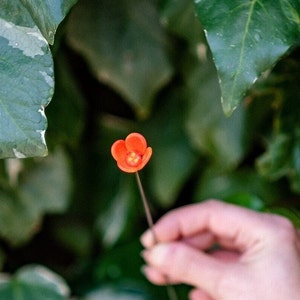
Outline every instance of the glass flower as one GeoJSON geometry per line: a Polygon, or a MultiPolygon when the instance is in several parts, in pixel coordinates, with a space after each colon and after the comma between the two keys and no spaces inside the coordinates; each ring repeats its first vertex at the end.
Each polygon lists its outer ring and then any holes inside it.
{"type": "Polygon", "coordinates": [[[147,164],[151,157],[152,153],[152,148],[147,146],[146,140],[144,136],[138,133],[131,133],[123,140],[118,140],[114,142],[111,148],[111,153],[113,157],[116,161],[119,168],[123,171],[128,173],[132,173],[136,172],[140,170],[147,164]]]}

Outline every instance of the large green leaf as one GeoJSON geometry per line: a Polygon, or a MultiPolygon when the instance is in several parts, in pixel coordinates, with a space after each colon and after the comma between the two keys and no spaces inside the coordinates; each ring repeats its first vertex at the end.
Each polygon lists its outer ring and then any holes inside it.
{"type": "Polygon", "coordinates": [[[194,195],[194,200],[197,201],[205,200],[209,198],[213,198],[225,200],[239,204],[249,204],[246,206],[257,209],[262,207],[262,202],[258,199],[262,199],[264,205],[272,204],[283,196],[283,192],[280,185],[273,185],[265,179],[259,177],[254,170],[248,169],[237,170],[234,172],[220,172],[220,170],[216,168],[206,169],[197,185],[196,191],[194,195]]]}
{"type": "Polygon", "coordinates": [[[26,8],[30,14],[33,20],[43,35],[47,40],[49,44],[53,44],[54,42],[55,33],[60,23],[64,18],[70,9],[78,0],[19,0],[26,8]]]}
{"type": "Polygon", "coordinates": [[[225,117],[221,107],[218,102],[220,95],[220,91],[218,85],[217,76],[211,59],[209,57],[204,61],[200,62],[192,59],[189,64],[186,61],[186,66],[190,65],[186,70],[185,78],[188,86],[188,96],[190,100],[190,104],[187,119],[187,129],[193,143],[201,152],[207,155],[211,158],[213,163],[217,164],[219,168],[226,169],[234,167],[241,161],[247,149],[247,143],[245,143],[245,134],[244,130],[245,118],[245,108],[240,106],[234,115],[229,118],[225,117]]]}
{"type": "Polygon", "coordinates": [[[53,43],[54,28],[61,21],[67,11],[69,1],[55,1],[56,5],[49,5],[50,11],[45,8],[46,4],[37,6],[35,2],[12,0],[2,0],[0,6],[0,80],[1,84],[0,95],[0,158],[9,157],[14,157],[21,158],[33,156],[44,156],[48,153],[45,141],[45,131],[47,126],[47,122],[44,110],[51,99],[54,87],[53,72],[53,62],[49,46],[47,41],[39,29],[46,30],[45,36],[53,43]],[[56,17],[51,26],[48,24],[54,13],[56,17]],[[55,9],[58,4],[62,6],[62,11],[55,9]]]}
{"type": "Polygon", "coordinates": [[[9,277],[5,274],[1,274],[0,285],[0,298],[4,300],[10,300],[14,299],[23,300],[38,300],[42,299],[49,300],[61,300],[68,299],[70,293],[69,288],[64,280],[58,275],[46,268],[42,266],[36,265],[28,265],[18,270],[14,276],[9,277]]]}
{"type": "Polygon", "coordinates": [[[195,16],[195,9],[192,1],[180,0],[175,1],[173,0],[163,0],[162,3],[163,3],[162,7],[160,11],[161,19],[162,24],[169,30],[181,38],[187,41],[190,45],[190,47],[193,52],[199,50],[199,47],[201,47],[201,41],[205,39],[204,33],[199,21],[195,16]]]}
{"type": "Polygon", "coordinates": [[[149,299],[145,292],[144,293],[138,289],[137,288],[133,283],[132,286],[131,286],[127,284],[123,291],[120,287],[111,286],[107,285],[108,286],[101,287],[89,293],[82,299],[85,300],[96,300],[100,299],[111,300],[145,300],[149,299]]]}
{"type": "Polygon", "coordinates": [[[262,73],[274,65],[277,60],[292,46],[299,40],[300,26],[300,2],[297,0],[267,1],[247,0],[227,0],[223,1],[215,0],[194,0],[196,7],[197,14],[205,30],[218,72],[222,94],[222,101],[224,112],[229,115],[237,106],[240,103],[249,87],[253,84],[262,73]]]}
{"type": "Polygon", "coordinates": [[[44,159],[39,163],[35,164],[30,168],[22,171],[22,166],[18,165],[19,160],[10,161],[7,165],[7,171],[10,175],[10,185],[0,186],[0,236],[10,243],[15,245],[23,243],[39,230],[41,218],[46,212],[60,212],[64,210],[68,204],[70,189],[69,167],[65,156],[63,152],[58,152],[44,159]],[[19,169],[19,176],[14,173],[19,169]],[[17,178],[20,177],[19,186],[17,178]],[[19,189],[15,190],[17,185],[19,189]]]}
{"type": "Polygon", "coordinates": [[[267,143],[267,148],[265,153],[259,157],[257,165],[261,174],[272,180],[277,180],[283,177],[287,177],[294,192],[300,193],[300,121],[299,117],[300,111],[299,102],[300,98],[299,81],[300,72],[299,53],[296,51],[278,64],[269,78],[267,83],[265,83],[265,89],[272,92],[273,104],[275,111],[273,123],[273,131],[271,136],[268,136],[267,143]]]}
{"type": "MultiPolygon", "coordinates": [[[[119,187],[115,196],[107,204],[108,207],[104,210],[100,212],[96,221],[97,229],[101,235],[102,242],[104,246],[109,247],[113,245],[119,240],[121,236],[126,230],[134,211],[135,211],[135,215],[140,211],[141,211],[137,205],[135,193],[134,193],[137,188],[136,181],[135,183],[134,178],[129,178],[130,174],[123,174],[119,187]]],[[[142,207],[142,202],[137,202],[140,204],[140,208],[142,207]]]]}
{"type": "Polygon", "coordinates": [[[157,203],[165,207],[170,207],[176,200],[180,191],[186,182],[194,167],[196,160],[196,156],[189,142],[188,137],[185,132],[184,127],[185,116],[184,95],[180,90],[176,90],[174,93],[167,95],[160,105],[160,109],[154,114],[152,119],[145,123],[145,135],[153,149],[153,155],[149,164],[150,169],[149,174],[150,174],[149,183],[154,193],[157,203]]]}
{"type": "Polygon", "coordinates": [[[83,54],[99,80],[109,85],[118,91],[133,107],[139,116],[147,114],[156,93],[169,79],[172,74],[172,68],[168,60],[166,37],[159,23],[158,14],[152,0],[122,0],[117,3],[109,0],[87,0],[79,3],[73,11],[70,17],[68,36],[73,47],[83,54]]]}

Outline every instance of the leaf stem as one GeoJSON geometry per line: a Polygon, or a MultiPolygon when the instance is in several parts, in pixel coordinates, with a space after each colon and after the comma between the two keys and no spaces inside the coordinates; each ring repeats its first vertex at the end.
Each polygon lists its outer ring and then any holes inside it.
{"type": "MultiPolygon", "coordinates": [[[[141,196],[145,212],[148,225],[153,237],[154,243],[156,244],[158,243],[158,239],[154,229],[154,224],[149,205],[142,185],[140,177],[138,172],[135,172],[136,176],[137,182],[141,196]]],[[[167,276],[166,277],[165,275],[167,292],[169,300],[178,300],[176,292],[174,288],[169,282],[169,280],[167,276]]]]}

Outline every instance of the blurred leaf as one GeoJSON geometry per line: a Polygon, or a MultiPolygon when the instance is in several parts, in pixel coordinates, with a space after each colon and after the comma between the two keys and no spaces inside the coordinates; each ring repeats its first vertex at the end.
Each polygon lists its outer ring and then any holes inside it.
{"type": "Polygon", "coordinates": [[[175,92],[166,96],[164,100],[159,104],[159,109],[148,122],[144,123],[145,131],[145,135],[150,145],[153,149],[153,155],[149,164],[151,168],[149,173],[151,177],[149,179],[149,185],[151,186],[157,201],[162,207],[170,207],[176,200],[179,192],[191,173],[196,161],[196,156],[192,149],[184,130],[185,110],[185,104],[183,99],[184,95],[178,90],[175,92]]]}
{"type": "Polygon", "coordinates": [[[4,251],[0,248],[0,270],[2,270],[5,263],[6,257],[6,255],[4,251]]]}
{"type": "Polygon", "coordinates": [[[244,207],[255,210],[260,211],[264,208],[265,208],[265,204],[260,198],[255,195],[254,195],[247,193],[236,193],[238,194],[233,194],[229,196],[224,198],[223,200],[229,203],[242,206],[243,207],[244,207]]]}
{"type": "Polygon", "coordinates": [[[132,242],[126,243],[113,248],[106,252],[106,254],[101,256],[97,263],[94,263],[92,272],[93,276],[89,281],[90,286],[92,286],[91,291],[96,293],[99,288],[101,292],[106,292],[108,296],[114,295],[116,298],[131,295],[135,297],[139,296],[139,299],[148,300],[153,299],[167,299],[167,291],[165,286],[158,287],[153,285],[148,281],[145,278],[140,269],[143,263],[144,263],[140,255],[142,248],[140,242],[136,239],[132,242]]]}
{"type": "Polygon", "coordinates": [[[30,172],[23,174],[23,179],[20,186],[20,189],[22,197],[26,198],[32,202],[32,210],[36,210],[38,213],[45,211],[55,213],[64,211],[69,203],[69,197],[71,189],[71,185],[69,165],[66,155],[62,150],[58,150],[36,165],[30,172]]]}
{"type": "Polygon", "coordinates": [[[94,277],[93,278],[94,284],[99,285],[99,283],[110,281],[121,281],[125,279],[129,281],[134,279],[143,278],[141,273],[140,268],[143,262],[141,257],[139,253],[142,249],[141,245],[137,239],[135,239],[134,242],[128,242],[108,250],[93,266],[94,269],[93,272],[94,277]]]}
{"type": "Polygon", "coordinates": [[[300,95],[299,84],[298,79],[300,74],[299,69],[300,65],[299,60],[300,53],[296,51],[289,57],[278,64],[273,73],[266,84],[266,88],[270,87],[276,87],[278,97],[273,100],[274,104],[273,131],[271,137],[267,137],[266,152],[258,158],[257,163],[258,169],[261,174],[270,180],[277,180],[283,177],[287,177],[294,192],[300,193],[300,118],[299,120],[300,109],[299,105],[300,95]]]}
{"type": "Polygon", "coordinates": [[[55,29],[48,26],[55,12],[55,28],[63,18],[70,4],[66,6],[67,1],[62,2],[57,0],[48,7],[44,1],[39,1],[38,7],[35,1],[29,1],[1,0],[0,19],[0,80],[1,84],[0,97],[0,158],[13,157],[22,158],[36,156],[44,156],[48,153],[45,141],[45,131],[47,126],[47,122],[44,109],[51,99],[54,87],[53,68],[53,64],[51,54],[48,43],[39,30],[40,26],[47,32],[44,32],[51,41],[53,40],[55,29]],[[61,5],[62,11],[56,16],[57,9],[61,5]],[[51,7],[51,13],[48,12],[51,7]]]}
{"type": "Polygon", "coordinates": [[[149,111],[156,93],[170,78],[172,74],[172,68],[168,60],[166,49],[166,42],[167,38],[160,25],[157,12],[153,2],[148,0],[124,0],[118,1],[118,5],[109,0],[89,0],[80,2],[72,12],[68,28],[68,37],[72,46],[84,55],[98,79],[116,89],[133,107],[140,117],[145,116],[149,111]]]}
{"type": "Polygon", "coordinates": [[[68,164],[66,158],[63,153],[58,151],[54,154],[44,159],[29,170],[21,172],[23,178],[17,192],[12,189],[6,189],[0,190],[0,235],[12,244],[16,245],[24,242],[39,230],[40,219],[45,212],[62,212],[66,207],[69,200],[70,186],[70,182],[68,164]]]}
{"type": "Polygon", "coordinates": [[[278,134],[272,141],[269,147],[267,152],[258,160],[258,166],[260,171],[262,175],[266,176],[273,180],[278,179],[285,175],[292,173],[292,166],[290,158],[290,154],[292,149],[292,140],[290,136],[286,134],[278,134]]]}
{"type": "Polygon", "coordinates": [[[230,114],[242,100],[246,92],[262,73],[273,66],[278,59],[292,46],[299,40],[300,25],[300,4],[298,0],[290,0],[274,2],[268,1],[261,2],[257,1],[225,0],[227,1],[209,0],[194,0],[196,7],[197,14],[207,34],[207,39],[211,49],[218,72],[222,94],[222,103],[225,114],[230,114]]]}
{"type": "Polygon", "coordinates": [[[295,192],[300,193],[300,150],[300,129],[297,129],[298,133],[295,137],[290,134],[286,134],[282,133],[275,136],[270,143],[267,151],[259,158],[257,162],[258,168],[261,174],[266,177],[272,180],[277,180],[284,176],[286,176],[290,179],[292,188],[295,192]]]}
{"type": "MultiPolygon", "coordinates": [[[[96,224],[97,228],[102,235],[101,239],[104,246],[110,247],[118,241],[123,232],[127,229],[127,223],[130,222],[130,215],[132,215],[131,209],[137,210],[137,212],[141,210],[132,204],[135,198],[133,186],[134,182],[129,178],[129,180],[125,179],[121,181],[119,188],[117,188],[117,192],[114,197],[107,206],[108,206],[104,211],[100,213],[97,219],[96,224]]],[[[111,162],[112,164],[115,162],[111,162]]]]}
{"type": "Polygon", "coordinates": [[[282,187],[278,184],[274,185],[260,177],[258,175],[254,170],[246,169],[228,173],[223,173],[218,169],[207,169],[197,185],[197,189],[195,193],[194,200],[199,201],[211,198],[222,199],[241,205],[245,204],[247,207],[256,208],[260,207],[259,203],[261,198],[265,205],[270,204],[281,198],[284,193],[282,187]]]}
{"type": "Polygon", "coordinates": [[[55,91],[51,104],[47,109],[47,114],[49,122],[49,127],[47,131],[47,137],[48,145],[51,151],[51,146],[66,144],[74,147],[79,143],[85,124],[86,105],[82,93],[74,76],[75,75],[71,67],[73,63],[70,53],[64,49],[60,49],[54,57],[55,65],[55,76],[56,80],[55,91]],[[68,117],[66,119],[66,113],[68,117]]]}
{"type": "Polygon", "coordinates": [[[245,108],[242,106],[238,108],[234,115],[229,118],[225,117],[219,104],[219,99],[220,93],[216,73],[211,59],[208,57],[206,61],[196,61],[193,59],[187,64],[185,72],[185,79],[187,83],[189,100],[190,99],[188,116],[187,117],[187,129],[190,137],[194,145],[202,152],[209,156],[213,162],[223,169],[233,168],[240,162],[247,150],[246,136],[244,131],[245,115],[245,108]]]}
{"type": "Polygon", "coordinates": [[[205,40],[204,33],[199,21],[195,15],[195,8],[192,1],[180,0],[175,1],[173,0],[163,0],[162,3],[163,3],[162,8],[160,11],[161,20],[162,24],[168,28],[171,32],[175,34],[189,42],[191,48],[195,48],[191,50],[196,51],[196,45],[205,40]]]}
{"type": "Polygon", "coordinates": [[[65,281],[59,276],[48,269],[42,266],[36,265],[28,265],[18,270],[15,275],[11,278],[3,274],[0,279],[0,298],[4,300],[20,299],[33,300],[39,300],[43,299],[48,300],[61,300],[68,299],[69,293],[70,295],[69,289],[65,281]]]}
{"type": "Polygon", "coordinates": [[[100,299],[111,300],[145,300],[150,298],[144,293],[139,290],[134,286],[131,286],[129,283],[123,290],[122,291],[122,287],[118,286],[113,286],[109,285],[102,287],[99,288],[89,293],[87,293],[89,294],[82,299],[86,300],[96,300],[100,299]]]}
{"type": "Polygon", "coordinates": [[[58,241],[61,246],[67,249],[68,253],[72,253],[76,255],[82,261],[92,253],[92,246],[93,242],[92,235],[93,235],[90,229],[84,224],[74,221],[70,221],[66,216],[62,216],[62,220],[56,221],[54,226],[52,226],[52,231],[56,241],[58,241]]]}

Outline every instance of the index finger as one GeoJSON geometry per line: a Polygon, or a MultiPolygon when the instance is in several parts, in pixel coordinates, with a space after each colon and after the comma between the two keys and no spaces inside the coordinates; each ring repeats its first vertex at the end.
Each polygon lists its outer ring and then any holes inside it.
{"type": "MultiPolygon", "coordinates": [[[[264,230],[270,227],[270,215],[260,213],[244,208],[228,204],[215,200],[209,200],[204,202],[185,206],[174,210],[168,213],[159,220],[154,226],[155,235],[159,242],[169,242],[193,236],[205,232],[209,232],[221,240],[231,241],[232,245],[238,248],[246,247],[256,238],[260,236],[265,236],[264,230]]],[[[154,246],[155,242],[150,231],[147,231],[141,238],[142,243],[146,248],[154,246]]]]}

